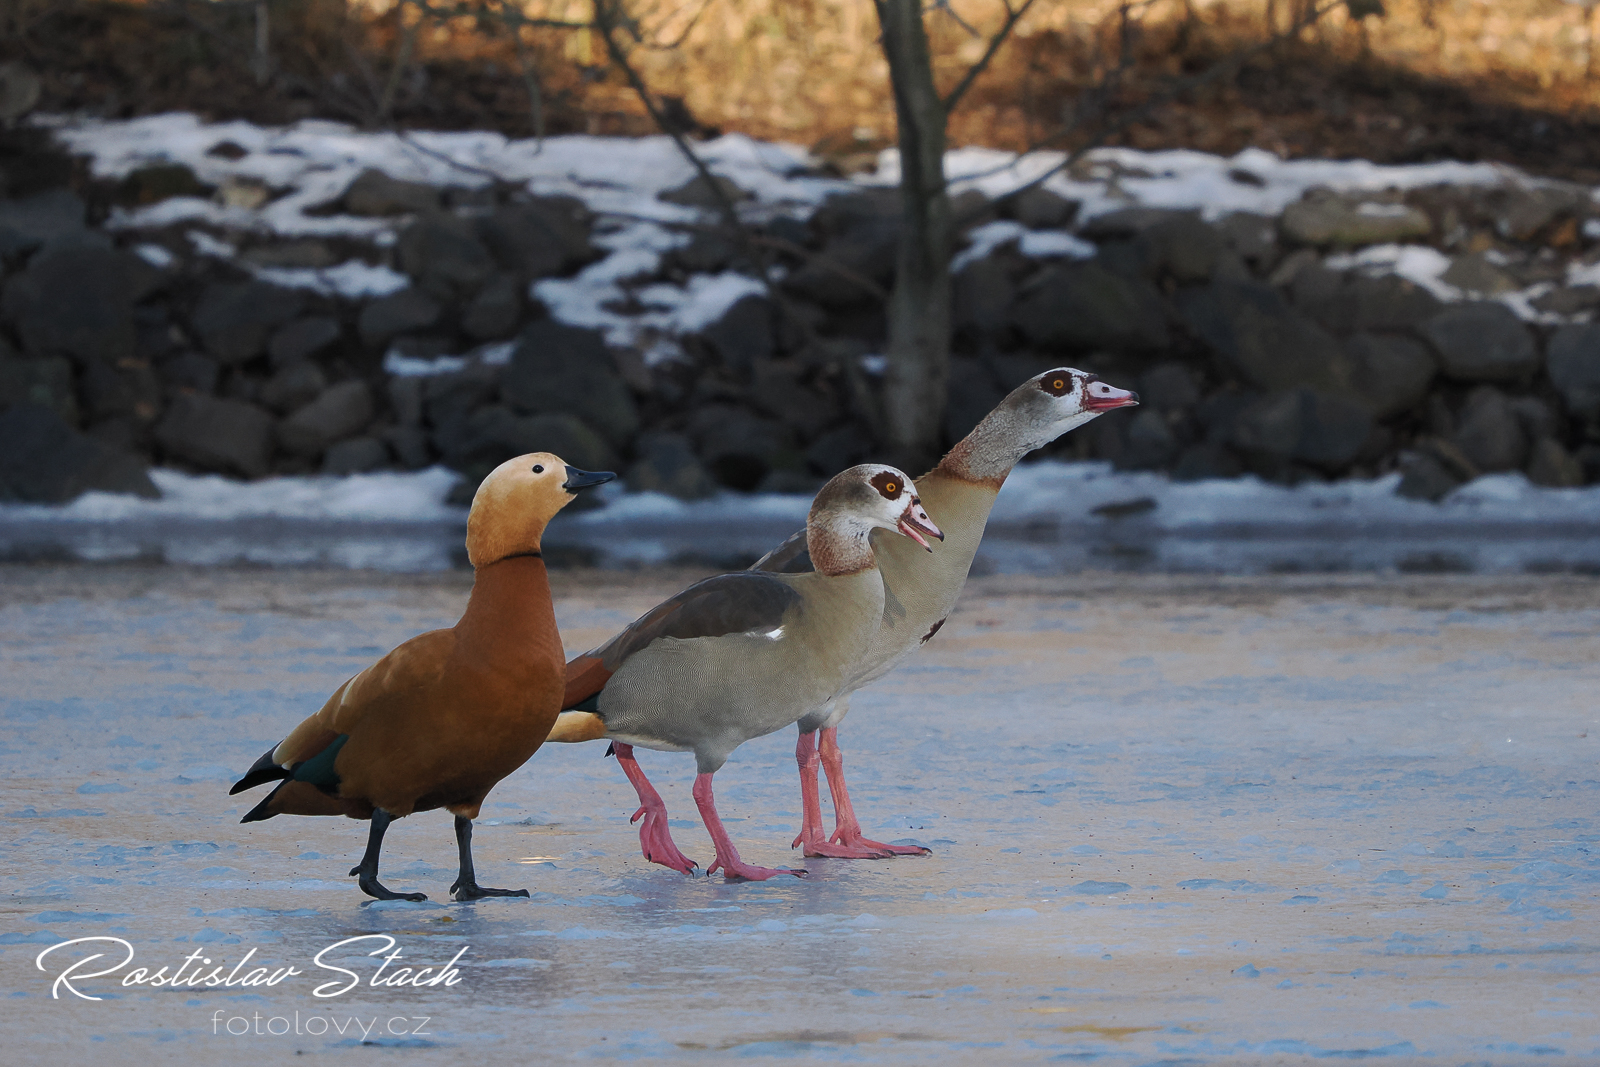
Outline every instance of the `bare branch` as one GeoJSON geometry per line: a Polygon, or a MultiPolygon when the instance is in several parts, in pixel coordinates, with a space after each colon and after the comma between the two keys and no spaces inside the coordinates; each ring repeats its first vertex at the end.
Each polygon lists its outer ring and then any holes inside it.
{"type": "Polygon", "coordinates": [[[1007,5],[1008,15],[1003,25],[990,40],[985,52],[967,71],[958,83],[943,100],[942,104],[947,114],[955,108],[974,82],[986,69],[1017,23],[1036,0],[1025,0],[1020,6],[1013,8],[1007,5]]]}

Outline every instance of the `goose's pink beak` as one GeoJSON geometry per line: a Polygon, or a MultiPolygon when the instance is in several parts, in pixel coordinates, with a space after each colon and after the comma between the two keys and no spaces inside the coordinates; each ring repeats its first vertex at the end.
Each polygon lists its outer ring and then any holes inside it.
{"type": "Polygon", "coordinates": [[[944,541],[944,535],[932,521],[917,497],[912,497],[897,524],[898,530],[906,536],[914,540],[931,552],[932,547],[922,534],[944,541]]]}
{"type": "Polygon", "coordinates": [[[1085,410],[1098,413],[1128,406],[1137,406],[1139,402],[1138,394],[1130,390],[1120,389],[1098,379],[1092,379],[1085,384],[1083,406],[1085,410]]]}

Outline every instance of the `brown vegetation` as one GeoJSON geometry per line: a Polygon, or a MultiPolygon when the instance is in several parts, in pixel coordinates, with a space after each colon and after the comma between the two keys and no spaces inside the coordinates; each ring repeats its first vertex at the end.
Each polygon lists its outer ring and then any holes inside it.
{"type": "MultiPolygon", "coordinates": [[[[432,15],[412,0],[269,0],[269,68],[256,69],[256,0],[0,0],[0,58],[22,58],[45,76],[44,108],[124,115],[179,109],[276,123],[317,115],[366,126],[487,127],[524,137],[535,129],[528,82],[536,85],[546,132],[642,133],[653,126],[592,30],[526,26],[519,45],[499,0],[431,5],[432,15]],[[475,17],[444,17],[444,8],[475,11],[475,17]]],[[[1231,152],[1252,144],[1286,155],[1364,156],[1393,161],[1447,157],[1497,159],[1574,178],[1600,178],[1600,140],[1593,135],[1600,76],[1589,38],[1600,29],[1589,8],[1556,0],[1387,0],[1387,14],[1357,20],[1341,6],[1301,37],[1256,54],[1233,76],[1163,107],[1116,138],[1124,144],[1231,152]]],[[[813,145],[848,169],[893,139],[894,114],[872,5],[854,0],[665,0],[631,5],[639,18],[632,60],[679,124],[692,131],[730,130],[813,145]]],[[[1035,4],[951,121],[949,143],[1021,148],[1038,143],[1072,119],[1086,92],[1120,69],[1115,103],[1123,107],[1282,28],[1306,0],[1062,0],[1035,4]]],[[[977,57],[1005,11],[988,0],[936,4],[927,14],[938,79],[946,89],[977,57]]],[[[528,0],[524,16],[581,25],[592,16],[587,0],[528,0]]],[[[1066,147],[1094,131],[1088,122],[1056,144],[1066,147]]]]}

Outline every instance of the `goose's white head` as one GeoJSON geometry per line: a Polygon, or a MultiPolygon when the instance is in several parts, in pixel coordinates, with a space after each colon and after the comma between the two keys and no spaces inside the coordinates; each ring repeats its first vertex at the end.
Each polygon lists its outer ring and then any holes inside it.
{"type": "Polygon", "coordinates": [[[884,529],[910,538],[932,552],[928,537],[942,541],[944,536],[925,511],[911,479],[895,467],[879,464],[862,464],[835,475],[817,494],[807,520],[807,544],[813,563],[819,572],[832,575],[855,573],[875,563],[868,537],[873,529],[884,529]]]}
{"type": "Polygon", "coordinates": [[[1095,374],[1063,366],[1032,377],[1012,391],[967,437],[955,445],[939,466],[942,471],[960,479],[999,487],[1019,458],[1108,411],[1139,404],[1137,394],[1100,380],[1095,374]]]}

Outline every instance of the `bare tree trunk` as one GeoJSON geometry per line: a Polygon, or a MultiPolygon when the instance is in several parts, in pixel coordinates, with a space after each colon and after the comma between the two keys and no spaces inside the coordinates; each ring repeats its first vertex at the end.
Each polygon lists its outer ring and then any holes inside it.
{"type": "Polygon", "coordinates": [[[888,345],[884,404],[890,448],[907,459],[936,456],[947,396],[952,299],[950,271],[952,218],[943,169],[947,111],[935,86],[920,0],[875,0],[896,106],[901,169],[902,227],[895,282],[888,303],[888,345]]]}

